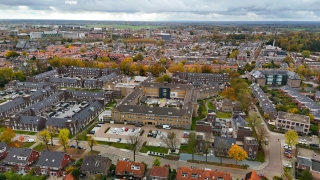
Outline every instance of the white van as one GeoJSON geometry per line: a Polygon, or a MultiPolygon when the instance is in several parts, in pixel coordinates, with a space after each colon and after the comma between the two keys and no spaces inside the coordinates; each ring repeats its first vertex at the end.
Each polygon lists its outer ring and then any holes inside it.
{"type": "Polygon", "coordinates": [[[171,130],[170,129],[172,128],[168,125],[163,125],[163,129],[171,130]]]}
{"type": "Polygon", "coordinates": [[[118,128],[114,128],[113,133],[116,133],[118,130],[118,128]]]}

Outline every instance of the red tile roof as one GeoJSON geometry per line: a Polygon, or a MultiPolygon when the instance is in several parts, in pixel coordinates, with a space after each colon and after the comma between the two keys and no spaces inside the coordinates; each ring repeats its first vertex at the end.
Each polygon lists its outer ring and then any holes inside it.
{"type": "Polygon", "coordinates": [[[125,170],[129,176],[130,172],[132,172],[134,177],[140,177],[140,178],[144,177],[145,171],[145,166],[144,164],[140,162],[126,161],[118,161],[116,165],[116,169],[115,174],[118,175],[124,175],[125,170]],[[137,166],[140,168],[138,169],[133,169],[132,166],[137,166]]]}
{"type": "Polygon", "coordinates": [[[261,179],[257,173],[255,173],[257,172],[253,170],[247,174],[246,175],[245,180],[260,180],[261,179]]]}
{"type": "Polygon", "coordinates": [[[150,176],[155,177],[161,177],[168,178],[169,176],[169,171],[168,167],[153,166],[151,171],[150,176]]]}
{"type": "Polygon", "coordinates": [[[219,178],[217,177],[221,177],[225,180],[232,180],[232,178],[229,172],[222,172],[209,169],[192,168],[188,167],[180,167],[179,169],[178,167],[176,178],[178,180],[216,180],[219,178]]]}

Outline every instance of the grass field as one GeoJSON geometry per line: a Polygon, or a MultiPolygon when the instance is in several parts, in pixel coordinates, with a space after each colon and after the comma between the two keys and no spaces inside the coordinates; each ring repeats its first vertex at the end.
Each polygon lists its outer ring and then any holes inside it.
{"type": "Polygon", "coordinates": [[[112,146],[116,148],[120,148],[125,149],[132,150],[132,146],[129,144],[120,143],[110,142],[97,141],[98,144],[100,144],[112,146]]]}
{"type": "Polygon", "coordinates": [[[147,146],[143,146],[140,151],[140,152],[145,153],[147,153],[149,151],[161,153],[167,154],[169,149],[164,147],[147,146]]]}
{"type": "Polygon", "coordinates": [[[232,117],[232,113],[230,112],[217,112],[216,114],[217,118],[231,118],[232,117]]]}
{"type": "Polygon", "coordinates": [[[159,26],[149,25],[151,26],[145,25],[133,25],[127,24],[129,25],[121,24],[91,24],[87,25],[87,27],[91,27],[100,28],[104,27],[109,28],[124,29],[129,28],[127,29],[138,30],[149,27],[149,28],[153,29],[157,29],[162,27],[164,26],[159,26]]]}
{"type": "Polygon", "coordinates": [[[213,104],[212,102],[209,102],[207,103],[208,109],[213,110],[217,109],[216,108],[213,104]]]}
{"type": "Polygon", "coordinates": [[[37,132],[21,131],[19,130],[14,130],[15,133],[18,134],[33,135],[37,134],[37,132]]]}

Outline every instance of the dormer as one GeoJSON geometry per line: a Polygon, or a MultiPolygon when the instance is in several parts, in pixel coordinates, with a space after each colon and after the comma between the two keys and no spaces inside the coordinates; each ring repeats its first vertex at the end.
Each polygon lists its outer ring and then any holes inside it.
{"type": "Polygon", "coordinates": [[[133,170],[140,170],[140,166],[134,165],[132,165],[131,168],[133,170]]]}
{"type": "Polygon", "coordinates": [[[188,174],[186,173],[182,173],[182,177],[188,177],[188,174]]]}

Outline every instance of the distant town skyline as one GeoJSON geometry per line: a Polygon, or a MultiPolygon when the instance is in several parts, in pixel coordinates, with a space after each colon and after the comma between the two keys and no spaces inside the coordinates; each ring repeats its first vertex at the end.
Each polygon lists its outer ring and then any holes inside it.
{"type": "Polygon", "coordinates": [[[152,0],[139,0],[135,1],[129,0],[94,0],[90,1],[86,0],[0,0],[0,19],[50,19],[73,20],[112,20],[135,21],[287,21],[320,21],[320,0],[306,0],[300,1],[284,0],[280,1],[276,0],[262,0],[258,1],[248,0],[230,0],[226,1],[220,0],[164,0],[160,1],[152,0]]]}

